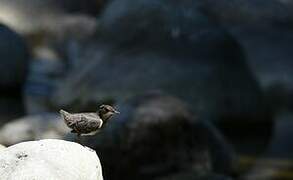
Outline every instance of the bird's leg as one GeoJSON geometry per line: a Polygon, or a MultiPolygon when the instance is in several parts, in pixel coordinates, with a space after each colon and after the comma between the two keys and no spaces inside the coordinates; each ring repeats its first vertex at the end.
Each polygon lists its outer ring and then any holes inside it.
{"type": "Polygon", "coordinates": [[[77,132],[76,142],[80,144],[81,140],[80,137],[82,136],[78,133],[77,132]]]}

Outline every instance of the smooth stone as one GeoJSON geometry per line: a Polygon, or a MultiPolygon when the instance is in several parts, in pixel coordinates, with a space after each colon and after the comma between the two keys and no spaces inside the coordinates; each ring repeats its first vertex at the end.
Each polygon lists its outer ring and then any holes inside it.
{"type": "Polygon", "coordinates": [[[84,180],[84,179],[91,180],[103,180],[101,164],[96,152],[88,148],[75,143],[62,140],[45,139],[45,140],[24,142],[9,147],[0,152],[0,173],[1,179],[20,180],[48,180],[57,179],[84,180]]]}

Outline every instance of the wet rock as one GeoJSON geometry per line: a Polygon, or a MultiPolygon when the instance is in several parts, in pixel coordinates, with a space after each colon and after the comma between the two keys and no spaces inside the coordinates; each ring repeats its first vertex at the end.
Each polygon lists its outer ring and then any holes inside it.
{"type": "Polygon", "coordinates": [[[205,175],[214,171],[226,174],[232,173],[236,160],[232,148],[214,127],[199,120],[197,116],[193,114],[187,104],[178,99],[168,95],[153,93],[148,94],[133,98],[117,106],[121,114],[113,118],[102,131],[95,136],[82,139],[83,143],[93,148],[100,153],[105,175],[108,179],[116,179],[120,177],[131,179],[148,179],[188,170],[192,170],[199,175],[205,175]],[[117,157],[120,161],[116,161],[117,157]]]}
{"type": "Polygon", "coordinates": [[[257,83],[248,68],[241,47],[229,33],[214,23],[198,9],[197,3],[190,1],[185,1],[165,3],[164,1],[147,1],[117,0],[109,3],[100,19],[99,31],[96,42],[84,48],[83,55],[80,59],[83,63],[77,68],[71,71],[60,85],[59,89],[55,94],[53,103],[57,106],[77,106],[78,103],[82,104],[76,109],[83,109],[82,105],[92,102],[111,101],[120,101],[144,92],[160,90],[179,97],[196,107],[197,113],[203,116],[210,116],[215,120],[244,120],[258,121],[263,120],[263,101],[261,92],[257,83]]]}
{"type": "Polygon", "coordinates": [[[11,146],[0,152],[0,173],[2,179],[20,180],[27,179],[43,180],[56,179],[64,179],[79,180],[83,179],[94,180],[103,180],[101,165],[97,154],[92,150],[75,143],[59,140],[52,140],[48,139],[46,140],[25,142],[11,146]]]}
{"type": "Polygon", "coordinates": [[[0,130],[0,144],[11,145],[21,142],[30,140],[34,140],[47,138],[51,138],[62,139],[70,130],[66,126],[63,121],[58,114],[48,113],[39,114],[28,116],[9,122],[2,126],[0,130]]]}

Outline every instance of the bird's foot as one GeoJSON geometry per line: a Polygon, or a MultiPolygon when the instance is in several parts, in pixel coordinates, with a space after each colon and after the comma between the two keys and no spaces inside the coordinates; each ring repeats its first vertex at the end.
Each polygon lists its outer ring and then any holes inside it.
{"type": "Polygon", "coordinates": [[[81,144],[81,137],[79,133],[76,138],[76,143],[77,143],[81,144]]]}

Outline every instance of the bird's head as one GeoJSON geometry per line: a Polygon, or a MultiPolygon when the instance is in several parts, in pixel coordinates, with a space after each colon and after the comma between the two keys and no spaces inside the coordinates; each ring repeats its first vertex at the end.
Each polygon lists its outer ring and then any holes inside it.
{"type": "Polygon", "coordinates": [[[119,112],[112,107],[113,106],[107,105],[102,105],[100,106],[99,107],[98,112],[97,112],[100,118],[104,121],[108,120],[111,116],[112,118],[112,115],[121,113],[119,112]]]}

